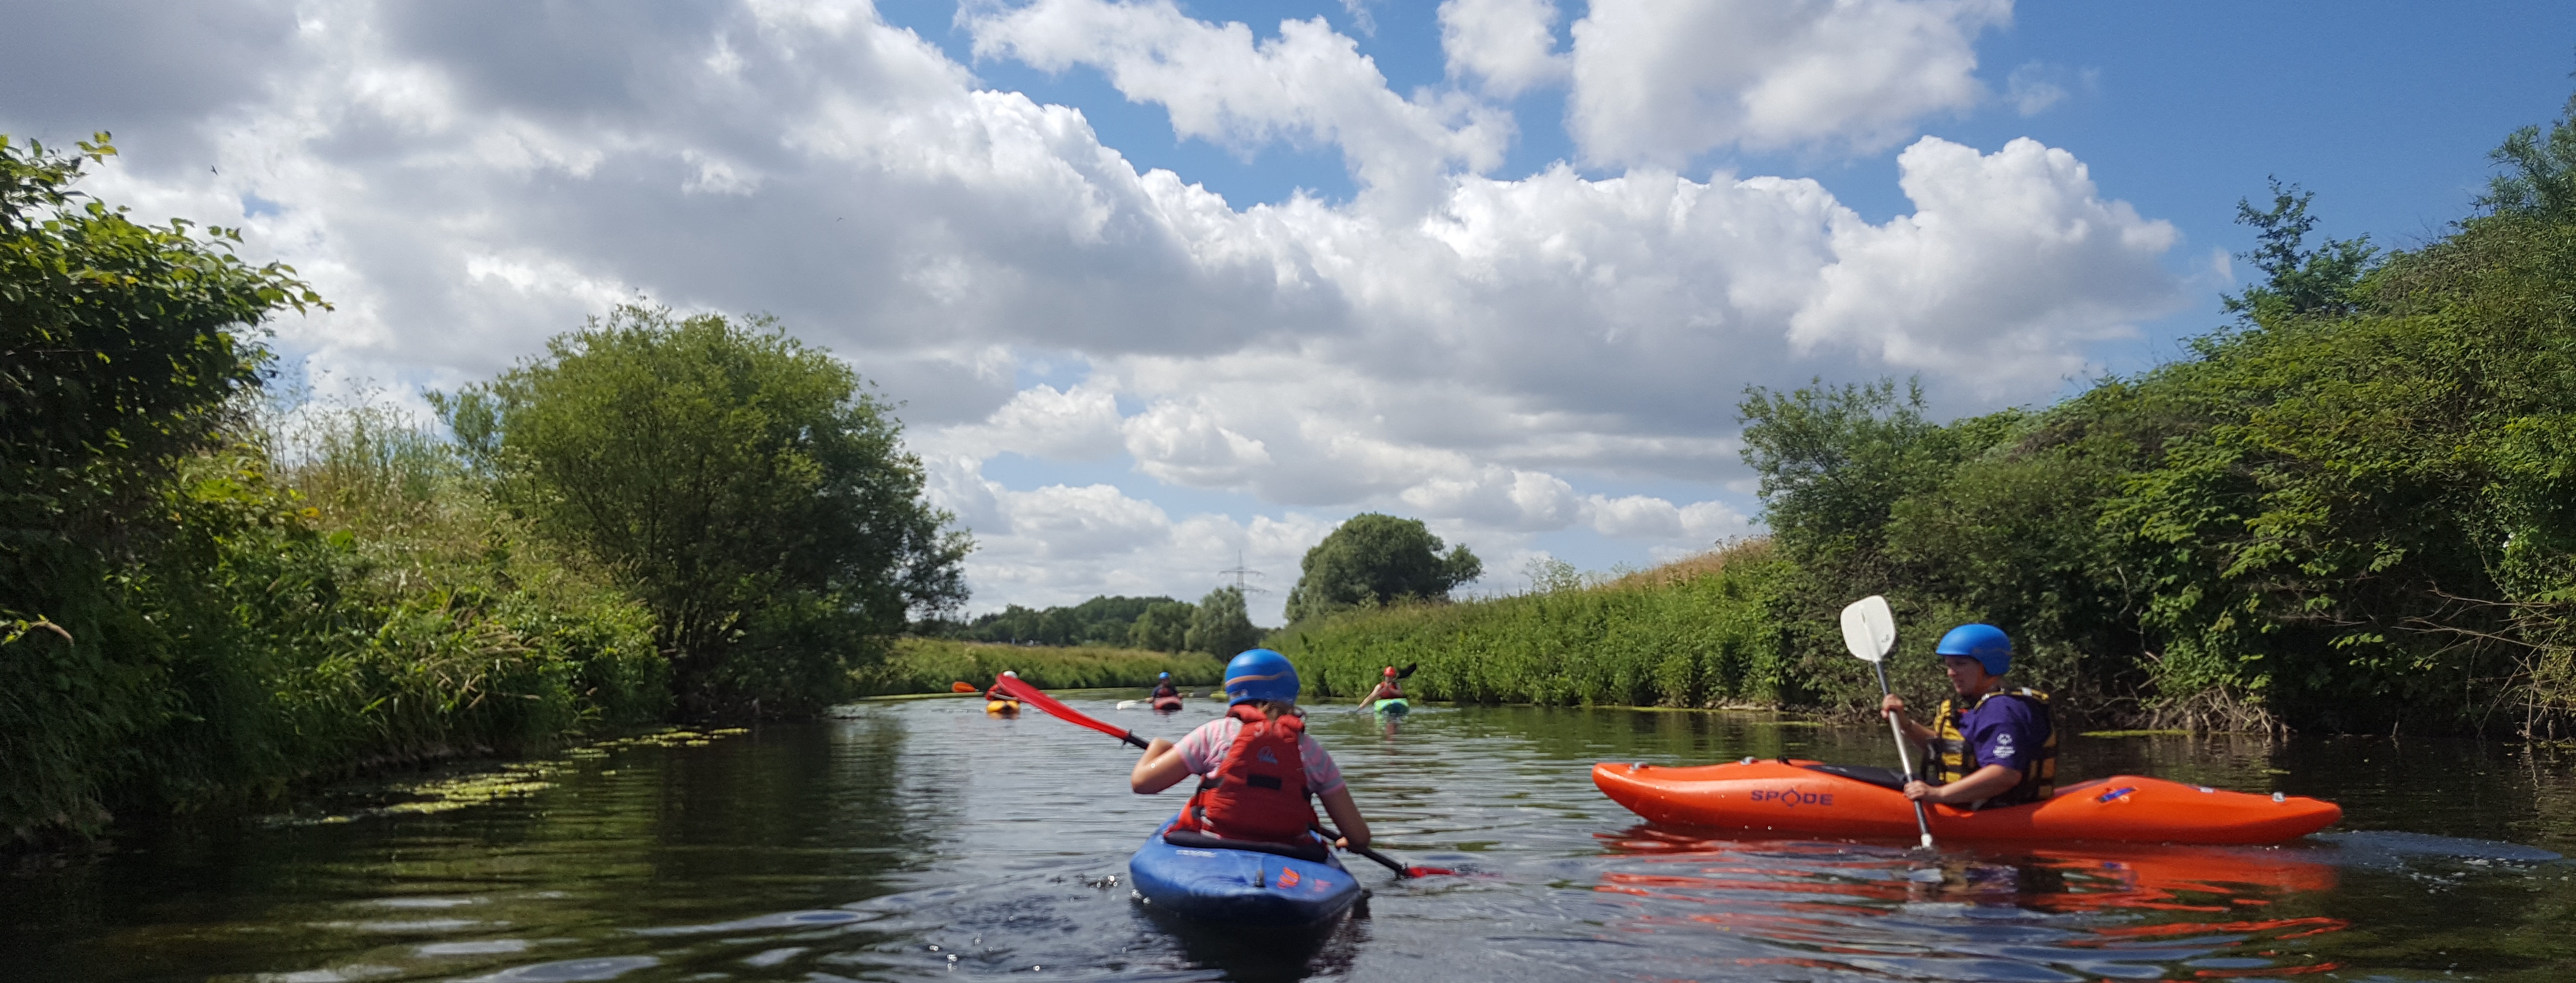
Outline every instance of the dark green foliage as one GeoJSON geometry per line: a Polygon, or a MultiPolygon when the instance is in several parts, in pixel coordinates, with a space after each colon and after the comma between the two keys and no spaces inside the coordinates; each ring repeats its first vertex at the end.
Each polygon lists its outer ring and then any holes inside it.
{"type": "Polygon", "coordinates": [[[1197,610],[1194,605],[1176,601],[1152,606],[1139,615],[1130,627],[1127,644],[1138,649],[1168,652],[1186,651],[1188,627],[1197,610]]]}
{"type": "Polygon", "coordinates": [[[1208,653],[1226,660],[1261,643],[1262,631],[1250,622],[1242,590],[1229,586],[1213,590],[1194,607],[1184,637],[1184,648],[1189,651],[1208,653]]]}
{"type": "Polygon", "coordinates": [[[1970,619],[2003,625],[2021,649],[2017,677],[2071,694],[2082,708],[2205,726],[2384,730],[2393,724],[2482,727],[2513,710],[2525,730],[2553,733],[2576,707],[2576,481],[2576,217],[2565,189],[2576,133],[2566,119],[2543,141],[2527,129],[2497,153],[2510,168],[2482,216],[2422,249],[2381,258],[2361,239],[2308,246],[2310,196],[2275,184],[2272,209],[2239,208],[2261,243],[2249,256],[2267,277],[2230,302],[2244,326],[2198,340],[2193,359],[2097,386],[2042,413],[2010,412],[1933,427],[1888,384],[1748,397],[1747,458],[1761,473],[1769,520],[1795,569],[1780,607],[1803,683],[1824,703],[1866,705],[1875,689],[1834,638],[1833,609],[1867,593],[1887,593],[1901,617],[1897,672],[1923,681],[1932,638],[1970,619]]]}
{"type": "Polygon", "coordinates": [[[920,464],[899,447],[899,425],[848,366],[757,321],[741,325],[714,314],[680,318],[660,308],[629,306],[549,343],[548,355],[438,402],[462,443],[499,478],[505,499],[542,532],[601,561],[655,613],[683,711],[694,716],[813,712],[841,695],[850,669],[876,661],[914,614],[935,613],[963,599],[959,562],[969,545],[962,534],[943,530],[947,516],[923,503],[920,464]]]}
{"type": "Polygon", "coordinates": [[[886,695],[949,692],[953,682],[964,681],[982,688],[1007,669],[1041,690],[1152,686],[1161,672],[1169,672],[1180,686],[1209,686],[1221,682],[1223,661],[1202,653],[1172,653],[1102,646],[1064,647],[1023,646],[909,637],[897,640],[889,660],[854,673],[860,695],[886,695]]]}
{"type": "Polygon", "coordinates": [[[1355,606],[1379,605],[1406,599],[1445,600],[1453,588],[1481,577],[1483,565],[1463,544],[1443,553],[1444,543],[1419,520],[1364,513],[1350,518],[1304,555],[1300,578],[1287,599],[1286,617],[1292,624],[1355,606]]]}
{"type": "Polygon", "coordinates": [[[2304,239],[2317,222],[2306,210],[2314,195],[2272,179],[2273,208],[2258,212],[2249,201],[2239,199],[2237,222],[2257,229],[2258,247],[2238,257],[2249,260],[2267,276],[2266,281],[2224,300],[2224,307],[2253,323],[2293,316],[2348,315],[2359,308],[2353,291],[2373,266],[2378,251],[2364,237],[2348,240],[2330,240],[2314,251],[2304,248],[2304,239]]]}
{"type": "MultiPolygon", "coordinates": [[[[955,637],[974,641],[1011,643],[1026,642],[1057,646],[1101,645],[1116,646],[1131,644],[1131,628],[1152,609],[1179,605],[1185,622],[1188,606],[1166,597],[1103,596],[1094,597],[1075,606],[1034,609],[1012,604],[1003,611],[979,616],[955,633],[955,637]]],[[[1147,644],[1139,647],[1178,651],[1177,639],[1169,649],[1147,644]]]]}
{"type": "Polygon", "coordinates": [[[2497,215],[2562,222],[2576,219],[2576,96],[2572,96],[2558,119],[2545,133],[2536,125],[2515,130],[2489,157],[2506,172],[2492,179],[2489,192],[2478,200],[2478,205],[2497,215]]]}
{"type": "Polygon", "coordinates": [[[1274,635],[1271,642],[1297,664],[1308,703],[1360,697],[1377,683],[1385,666],[1419,665],[1404,686],[1420,699],[1496,703],[1704,706],[1780,702],[1790,688],[1784,641],[1773,609],[1786,568],[1763,543],[1736,547],[1722,562],[1703,564],[1673,582],[1627,583],[1447,604],[1402,603],[1294,625],[1274,635]]]}

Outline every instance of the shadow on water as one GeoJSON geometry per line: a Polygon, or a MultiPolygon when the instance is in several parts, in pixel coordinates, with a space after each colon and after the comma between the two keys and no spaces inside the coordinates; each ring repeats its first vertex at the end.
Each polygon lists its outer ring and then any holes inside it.
{"type": "MultiPolygon", "coordinates": [[[[1928,855],[1901,844],[1742,839],[1643,825],[1589,785],[1594,760],[1677,764],[1784,755],[1891,764],[1884,733],[1751,715],[1576,709],[1419,707],[1404,718],[1320,709],[1309,724],[1342,766],[1384,849],[1404,860],[1473,874],[1400,881],[1355,864],[1374,892],[1364,913],[1306,933],[1256,934],[1169,920],[1132,902],[1126,858],[1182,798],[1126,793],[1132,749],[1035,713],[993,718],[963,698],[856,705],[845,719],[710,740],[631,743],[510,769],[470,770],[461,786],[499,791],[447,811],[410,811],[381,784],[323,795],[297,814],[244,823],[205,817],[130,834],[117,854],[0,881],[0,980],[884,980],[1016,975],[1157,980],[1862,980],[2565,979],[2576,964],[2576,863],[2576,762],[2543,749],[2471,742],[2215,737],[2069,738],[2068,776],[2128,771],[2247,790],[2323,795],[2345,804],[2348,821],[2326,834],[2280,848],[1949,844],[1928,855]]],[[[1149,736],[1178,737],[1219,709],[1199,699],[1175,713],[1115,709],[1119,695],[1074,694],[1073,705],[1149,736]]]]}

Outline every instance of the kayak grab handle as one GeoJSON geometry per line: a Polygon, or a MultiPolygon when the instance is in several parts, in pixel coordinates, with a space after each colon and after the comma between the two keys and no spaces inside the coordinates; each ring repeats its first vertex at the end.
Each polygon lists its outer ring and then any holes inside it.
{"type": "Polygon", "coordinates": [[[2136,787],[2123,787],[2103,793],[2095,800],[2100,803],[2107,803],[2124,797],[2136,791],[2136,787]]]}

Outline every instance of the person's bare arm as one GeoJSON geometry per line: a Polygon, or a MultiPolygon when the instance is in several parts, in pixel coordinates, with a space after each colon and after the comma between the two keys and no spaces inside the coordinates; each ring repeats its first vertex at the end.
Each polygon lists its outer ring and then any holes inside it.
{"type": "Polygon", "coordinates": [[[1371,841],[1371,833],[1345,786],[1319,795],[1325,809],[1343,838],[1338,845],[1354,849],[1367,847],[1371,841]]]}
{"type": "Polygon", "coordinates": [[[1176,784],[1191,774],[1175,744],[1165,738],[1154,738],[1131,771],[1131,790],[1137,794],[1155,794],[1176,784]]]}
{"type": "Polygon", "coordinates": [[[1967,805],[2007,792],[2020,782],[2022,776],[2020,772],[2006,766],[1990,764],[1957,781],[1936,787],[1920,781],[1910,781],[1904,791],[1908,798],[1926,802],[1956,805],[1967,805]]]}

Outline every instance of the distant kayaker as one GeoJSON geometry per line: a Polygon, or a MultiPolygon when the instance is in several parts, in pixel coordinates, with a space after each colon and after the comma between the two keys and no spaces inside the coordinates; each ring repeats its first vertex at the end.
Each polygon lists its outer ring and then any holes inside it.
{"type": "Polygon", "coordinates": [[[1403,699],[1405,695],[1400,686],[1398,670],[1392,666],[1386,666],[1383,672],[1381,681],[1375,687],[1361,702],[1361,706],[1374,706],[1379,700],[1394,699],[1403,699]]]}
{"type": "Polygon", "coordinates": [[[1295,703],[1301,688],[1294,666],[1279,652],[1255,648],[1238,655],[1227,665],[1223,690],[1230,704],[1226,715],[1196,728],[1177,744],[1162,738],[1153,739],[1131,772],[1131,789],[1138,794],[1155,794],[1194,774],[1203,779],[1173,828],[1233,839],[1296,844],[1317,821],[1308,798],[1320,799],[1344,838],[1339,844],[1353,849],[1369,845],[1370,833],[1332,759],[1304,729],[1304,720],[1295,703]]]}
{"type": "Polygon", "coordinates": [[[1151,695],[1153,699],[1176,698],[1181,695],[1173,683],[1169,671],[1159,673],[1157,685],[1151,695]]]}
{"type": "Polygon", "coordinates": [[[1931,728],[1906,719],[1903,699],[1892,694],[1883,699],[1882,711],[1899,721],[1908,738],[1925,745],[1926,780],[1909,780],[1904,791],[1909,799],[1979,809],[2018,805],[2053,796],[2058,743],[2046,694],[2023,687],[2008,687],[2002,678],[2011,666],[2012,646],[2004,631],[1986,624],[1966,624],[1949,631],[1935,647],[1957,696],[1942,703],[1931,728]]]}
{"type": "Polygon", "coordinates": [[[1015,671],[1006,670],[997,676],[994,684],[985,691],[988,701],[1004,701],[1016,704],[1017,698],[1006,693],[998,686],[1002,677],[1017,679],[1015,671]]]}

